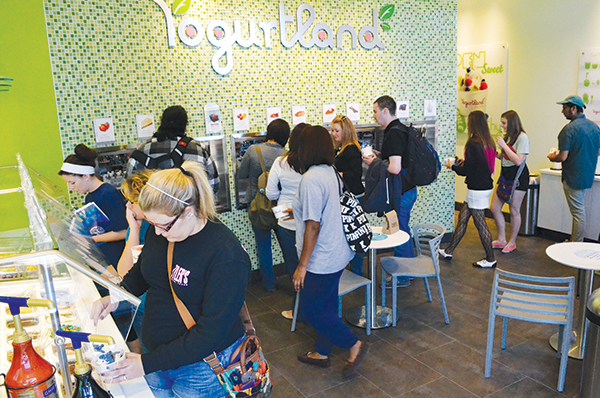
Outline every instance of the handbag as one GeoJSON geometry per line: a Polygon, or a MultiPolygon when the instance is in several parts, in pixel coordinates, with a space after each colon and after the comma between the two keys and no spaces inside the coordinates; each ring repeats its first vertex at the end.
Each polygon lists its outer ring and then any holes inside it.
{"type": "MultiPolygon", "coordinates": [[[[245,328],[246,338],[232,354],[229,367],[224,368],[215,352],[203,359],[215,373],[221,385],[230,398],[243,397],[267,398],[272,390],[272,382],[270,376],[270,368],[264,356],[260,341],[256,335],[255,330],[245,301],[240,313],[245,328]]],[[[173,289],[170,275],[172,270],[174,242],[169,242],[167,257],[169,280],[171,289],[177,309],[187,328],[189,329],[196,324],[185,304],[179,299],[173,289]]]]}
{"type": "Polygon", "coordinates": [[[514,180],[507,180],[501,172],[500,177],[496,194],[500,200],[508,204],[512,203],[515,190],[519,185],[519,179],[525,166],[525,162],[522,162],[518,169],[514,180]]]}
{"type": "Polygon", "coordinates": [[[348,189],[336,168],[335,170],[340,190],[340,207],[343,227],[346,238],[350,247],[354,252],[361,253],[366,253],[369,249],[372,238],[372,231],[365,213],[358,199],[348,189]]]}

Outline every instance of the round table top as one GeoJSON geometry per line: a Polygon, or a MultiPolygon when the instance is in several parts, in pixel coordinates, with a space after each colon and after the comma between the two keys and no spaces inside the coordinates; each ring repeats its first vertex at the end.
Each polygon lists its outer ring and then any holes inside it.
{"type": "Polygon", "coordinates": [[[587,270],[600,270],[600,244],[596,243],[578,242],[565,242],[549,246],[546,250],[547,255],[554,260],[562,264],[575,268],[587,270]]]}
{"type": "Polygon", "coordinates": [[[389,248],[401,245],[407,242],[411,238],[405,231],[400,230],[392,235],[382,234],[383,227],[372,227],[373,237],[370,247],[372,249],[382,249],[389,248]],[[378,237],[383,237],[380,235],[383,235],[384,239],[378,239],[378,237]]]}

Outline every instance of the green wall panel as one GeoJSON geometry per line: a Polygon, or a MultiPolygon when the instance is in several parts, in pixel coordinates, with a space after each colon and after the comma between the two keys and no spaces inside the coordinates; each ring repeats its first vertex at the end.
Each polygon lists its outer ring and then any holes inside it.
{"type": "MultiPolygon", "coordinates": [[[[44,0],[49,44],[63,157],[70,153],[78,142],[94,145],[92,119],[113,117],[117,144],[137,143],[135,120],[136,114],[154,114],[157,122],[164,108],[178,103],[187,109],[190,117],[188,132],[192,137],[205,135],[203,106],[214,101],[221,106],[225,133],[230,136],[233,128],[232,108],[248,106],[252,132],[266,129],[265,112],[268,106],[281,106],[284,116],[291,122],[291,105],[307,106],[309,124],[320,124],[322,104],[339,103],[344,110],[347,102],[361,103],[361,123],[372,123],[372,103],[379,95],[388,94],[398,99],[409,100],[412,118],[422,119],[424,99],[436,99],[439,127],[439,150],[441,158],[455,153],[455,73],[457,0],[412,0],[396,2],[394,15],[388,21],[392,30],[384,31],[379,27],[379,36],[386,49],[366,50],[359,46],[353,51],[346,37],[342,49],[303,48],[298,44],[288,49],[281,44],[278,27],[271,31],[272,48],[252,47],[247,49],[233,44],[233,70],[226,77],[215,73],[211,66],[211,58],[217,49],[204,38],[197,47],[189,48],[177,39],[174,48],[168,48],[164,14],[152,0],[131,0],[127,2],[44,0]]],[[[279,21],[278,2],[240,0],[236,1],[195,1],[184,17],[173,17],[176,29],[183,18],[195,18],[204,32],[209,22],[220,18],[232,27],[234,19],[242,22],[242,37],[248,37],[248,21],[266,22],[279,21]]],[[[413,217],[414,222],[440,222],[452,231],[454,208],[454,174],[444,171],[436,184],[420,190],[413,217]]],[[[349,24],[357,30],[372,23],[372,8],[379,10],[389,2],[341,0],[317,0],[310,3],[316,11],[316,23],[326,23],[336,32],[340,25],[349,24]]],[[[220,216],[237,234],[253,255],[254,244],[245,212],[235,211],[220,216]]],[[[301,2],[283,1],[287,15],[294,15],[301,2]]],[[[288,32],[295,32],[297,26],[287,23],[288,32]]]]}

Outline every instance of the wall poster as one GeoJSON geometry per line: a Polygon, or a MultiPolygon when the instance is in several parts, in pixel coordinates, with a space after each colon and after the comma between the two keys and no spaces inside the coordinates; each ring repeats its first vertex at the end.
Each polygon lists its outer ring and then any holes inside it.
{"type": "Polygon", "coordinates": [[[578,88],[577,93],[583,100],[586,105],[585,114],[588,119],[599,122],[600,118],[600,48],[582,51],[579,62],[578,81],[578,88]]]}
{"type": "Polygon", "coordinates": [[[493,136],[503,134],[500,125],[500,116],[507,108],[507,93],[508,83],[507,79],[508,59],[508,44],[504,43],[473,46],[469,47],[462,47],[458,49],[457,64],[458,79],[457,84],[457,140],[460,145],[466,143],[467,117],[473,110],[481,110],[487,114],[490,127],[490,131],[493,136]]]}

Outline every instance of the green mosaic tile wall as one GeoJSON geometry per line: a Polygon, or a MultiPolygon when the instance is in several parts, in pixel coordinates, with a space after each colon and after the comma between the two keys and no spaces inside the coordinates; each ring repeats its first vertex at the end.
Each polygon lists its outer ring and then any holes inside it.
{"type": "MultiPolygon", "coordinates": [[[[344,109],[347,102],[361,103],[361,123],[372,123],[372,103],[379,95],[388,94],[398,99],[409,100],[412,119],[422,119],[424,99],[436,99],[439,124],[438,149],[441,158],[453,155],[455,146],[456,51],[457,0],[407,0],[395,3],[395,13],[388,21],[392,30],[384,31],[379,27],[379,37],[386,49],[365,50],[359,45],[352,51],[348,37],[344,39],[343,49],[306,49],[297,44],[289,49],[280,44],[278,27],[271,31],[272,47],[233,48],[234,67],[226,77],[215,73],[211,66],[211,59],[216,50],[205,38],[196,48],[187,47],[177,38],[174,48],[167,47],[165,18],[157,4],[150,0],[129,0],[125,2],[44,0],[50,51],[64,157],[79,143],[94,146],[92,120],[96,118],[113,117],[117,144],[137,143],[135,120],[136,114],[154,114],[157,121],[164,108],[178,103],[187,109],[190,120],[188,134],[201,137],[205,132],[203,106],[214,101],[221,106],[226,134],[231,135],[233,127],[232,108],[248,106],[252,132],[266,129],[265,110],[271,106],[279,106],[291,122],[291,105],[306,105],[309,124],[321,123],[322,103],[337,103],[344,109]]],[[[248,21],[266,22],[279,20],[278,2],[241,0],[231,1],[194,1],[186,16],[174,18],[175,30],[183,18],[195,18],[204,30],[210,21],[221,19],[233,27],[233,19],[242,21],[243,37],[248,37],[248,21]]],[[[419,190],[419,197],[413,212],[412,222],[438,222],[453,230],[454,202],[454,174],[444,170],[435,184],[419,190]]],[[[391,3],[386,1],[314,0],[310,3],[316,11],[316,21],[328,24],[335,33],[340,25],[349,24],[358,30],[372,22],[372,11],[391,3]]],[[[254,259],[254,245],[245,211],[234,211],[221,215],[222,220],[235,231],[254,259]]],[[[303,2],[284,1],[286,14],[295,16],[297,7],[303,2]]],[[[287,25],[288,32],[296,32],[295,23],[287,25]]],[[[274,247],[276,260],[281,260],[278,247],[274,247]]],[[[262,38],[262,29],[256,32],[262,38]]]]}

